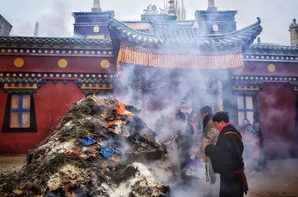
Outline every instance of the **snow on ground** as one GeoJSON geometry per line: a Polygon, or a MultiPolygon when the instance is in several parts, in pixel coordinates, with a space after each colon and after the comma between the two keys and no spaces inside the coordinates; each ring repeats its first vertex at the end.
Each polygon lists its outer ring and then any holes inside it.
{"type": "MultiPolygon", "coordinates": [[[[298,197],[298,159],[289,159],[285,160],[276,160],[268,162],[267,168],[260,172],[248,172],[248,181],[250,189],[249,193],[246,197],[298,197]]],[[[16,156],[0,156],[0,173],[6,173],[11,172],[15,170],[19,170],[23,165],[26,157],[23,155],[16,156]]]]}

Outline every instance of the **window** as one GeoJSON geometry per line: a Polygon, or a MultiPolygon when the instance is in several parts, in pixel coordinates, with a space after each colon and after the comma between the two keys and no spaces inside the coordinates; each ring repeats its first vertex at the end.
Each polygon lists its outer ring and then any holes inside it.
{"type": "Polygon", "coordinates": [[[6,107],[6,111],[4,123],[4,131],[21,131],[19,132],[28,131],[35,131],[36,127],[35,118],[34,107],[33,98],[31,94],[10,94],[8,97],[8,101],[6,107]]]}
{"type": "Polygon", "coordinates": [[[219,30],[219,25],[217,24],[213,24],[212,27],[212,31],[214,32],[218,32],[219,30]]]}
{"type": "Polygon", "coordinates": [[[238,123],[239,125],[243,125],[244,124],[244,120],[248,120],[251,124],[254,124],[255,114],[255,106],[254,97],[251,95],[238,95],[237,98],[237,103],[238,119],[238,123]]]}
{"type": "Polygon", "coordinates": [[[93,32],[96,33],[100,32],[100,27],[97,25],[96,24],[93,28],[93,32]]]}

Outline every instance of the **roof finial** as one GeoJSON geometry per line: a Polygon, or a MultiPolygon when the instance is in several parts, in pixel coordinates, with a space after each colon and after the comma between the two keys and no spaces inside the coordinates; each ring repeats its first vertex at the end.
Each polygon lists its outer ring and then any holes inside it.
{"type": "Polygon", "coordinates": [[[38,20],[35,24],[34,31],[34,35],[35,37],[39,36],[39,23],[38,20]]]}
{"type": "Polygon", "coordinates": [[[298,25],[295,18],[294,18],[291,24],[290,25],[289,29],[290,33],[290,38],[291,46],[298,46],[298,25]]]}
{"type": "Polygon", "coordinates": [[[174,0],[169,0],[168,3],[168,13],[174,15],[176,15],[176,1],[174,0]]]}
{"type": "Polygon", "coordinates": [[[292,22],[290,26],[290,30],[293,29],[298,29],[298,25],[295,17],[292,21],[292,22]]]}
{"type": "Polygon", "coordinates": [[[181,5],[180,10],[181,8],[180,16],[180,20],[185,20],[186,16],[186,11],[184,3],[184,0],[181,0],[181,5]]]}
{"type": "Polygon", "coordinates": [[[216,8],[215,5],[215,0],[208,0],[208,9],[212,9],[216,8]]]}
{"type": "Polygon", "coordinates": [[[100,1],[101,0],[93,0],[93,8],[91,9],[93,13],[94,12],[101,12],[100,1]]]}

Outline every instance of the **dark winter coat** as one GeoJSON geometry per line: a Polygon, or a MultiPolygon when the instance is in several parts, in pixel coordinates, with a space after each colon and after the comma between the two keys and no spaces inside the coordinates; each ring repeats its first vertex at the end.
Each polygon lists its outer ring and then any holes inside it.
{"type": "Polygon", "coordinates": [[[241,135],[232,125],[227,125],[222,131],[219,135],[216,145],[211,144],[206,147],[205,151],[206,155],[210,158],[215,172],[220,174],[220,197],[242,197],[243,193],[247,193],[247,185],[246,178],[244,174],[244,164],[242,156],[244,147],[243,146],[241,135]]]}
{"type": "Polygon", "coordinates": [[[190,163],[190,155],[191,149],[193,142],[193,136],[194,132],[192,126],[187,122],[182,122],[181,125],[182,128],[179,130],[177,132],[176,142],[178,150],[179,158],[181,163],[180,166],[181,168],[185,168],[188,163],[189,161],[190,163]]]}

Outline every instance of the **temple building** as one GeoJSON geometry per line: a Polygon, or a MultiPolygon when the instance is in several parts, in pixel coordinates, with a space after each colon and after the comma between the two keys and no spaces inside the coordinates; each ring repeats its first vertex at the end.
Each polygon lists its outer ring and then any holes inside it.
{"type": "Polygon", "coordinates": [[[214,0],[209,0],[208,9],[196,11],[194,20],[185,20],[185,10],[183,1],[170,0],[165,2],[164,8],[159,9],[154,5],[149,5],[144,11],[139,21],[120,21],[114,18],[114,11],[103,11],[99,0],[94,0],[92,9],[88,12],[74,12],[74,36],[66,38],[17,37],[13,36],[0,37],[0,102],[4,107],[0,111],[0,139],[0,153],[24,153],[44,139],[73,102],[89,94],[109,95],[122,95],[126,93],[130,95],[130,101],[148,113],[157,113],[169,106],[189,105],[194,109],[204,105],[209,105],[215,110],[229,111],[233,124],[242,125],[246,119],[252,124],[259,124],[264,137],[267,156],[273,156],[298,153],[298,99],[297,95],[298,85],[298,71],[295,67],[298,62],[298,26],[295,19],[290,26],[291,46],[285,46],[263,43],[259,40],[254,42],[262,31],[261,22],[259,18],[252,24],[242,29],[238,29],[235,17],[237,10],[219,10],[214,0]]]}
{"type": "Polygon", "coordinates": [[[244,56],[245,65],[242,69],[235,72],[232,78],[233,82],[233,89],[236,93],[238,102],[237,106],[238,112],[238,124],[242,123],[244,119],[248,119],[253,123],[259,123],[264,139],[264,146],[268,154],[273,156],[293,155],[297,155],[298,131],[298,96],[297,91],[298,71],[297,67],[298,63],[298,47],[295,41],[298,35],[296,21],[295,18],[290,26],[291,38],[291,46],[286,46],[260,42],[260,40],[245,51],[244,56]]]}
{"type": "Polygon", "coordinates": [[[74,17],[77,19],[74,28],[74,37],[63,38],[47,37],[29,37],[7,36],[0,37],[0,102],[1,106],[0,113],[0,137],[1,141],[0,146],[0,153],[25,153],[46,138],[58,122],[59,118],[67,111],[72,104],[89,94],[110,94],[113,90],[113,83],[116,71],[114,50],[111,42],[104,32],[105,22],[106,19],[113,15],[113,12],[101,12],[98,8],[98,3],[89,13],[74,13],[74,17]],[[92,16],[99,20],[92,22],[87,19],[92,16]],[[89,36],[94,37],[98,36],[101,39],[90,39],[89,36]],[[88,25],[83,25],[83,23],[91,23],[88,25]]]}
{"type": "Polygon", "coordinates": [[[175,105],[180,105],[181,101],[190,104],[194,109],[194,106],[210,105],[215,110],[225,110],[230,112],[233,120],[237,121],[237,107],[235,105],[237,98],[234,94],[232,83],[233,72],[245,66],[243,52],[248,49],[255,39],[261,33],[260,18],[253,24],[241,30],[236,29],[235,15],[236,11],[232,10],[226,11],[219,11],[216,7],[214,1],[209,1],[209,5],[207,10],[200,10],[195,12],[196,20],[188,21],[178,21],[172,14],[168,14],[153,12],[148,13],[150,9],[147,9],[140,22],[135,22],[134,25],[147,24],[148,29],[141,31],[133,27],[132,22],[128,24],[112,19],[109,24],[113,45],[117,52],[117,64],[119,71],[127,69],[133,69],[134,76],[129,77],[132,81],[128,84],[133,84],[135,90],[132,94],[136,103],[140,102],[141,108],[145,111],[159,111],[163,110],[164,106],[175,105]]]}

